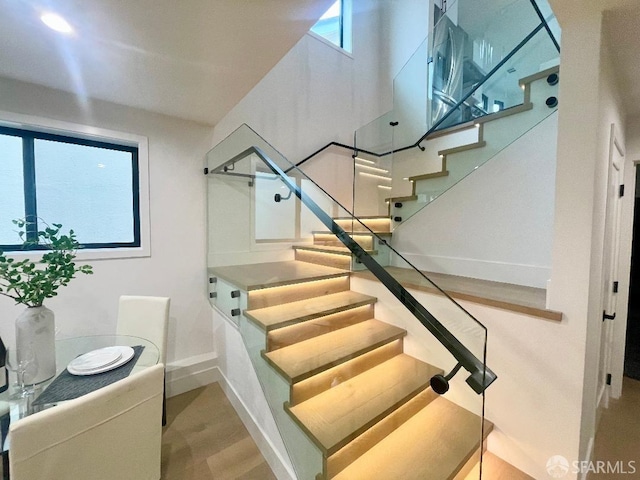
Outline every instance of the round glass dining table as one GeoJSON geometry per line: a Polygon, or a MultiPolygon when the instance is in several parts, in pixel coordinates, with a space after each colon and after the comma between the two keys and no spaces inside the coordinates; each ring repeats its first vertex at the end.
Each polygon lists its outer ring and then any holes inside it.
{"type": "MultiPolygon", "coordinates": [[[[130,361],[118,368],[130,368],[126,376],[157,364],[159,359],[159,349],[155,344],[141,337],[122,335],[92,335],[60,339],[56,339],[56,375],[52,378],[38,384],[29,389],[29,394],[25,396],[20,396],[17,386],[12,381],[8,391],[0,393],[0,404],[3,410],[0,414],[0,425],[2,445],[2,451],[6,452],[9,442],[5,441],[9,423],[18,419],[46,408],[54,407],[60,401],[50,402],[38,402],[38,398],[46,392],[48,387],[57,381],[63,380],[62,376],[72,376],[66,369],[70,362],[79,356],[98,349],[115,346],[126,346],[134,348],[135,354],[130,361]],[[135,361],[133,366],[128,364],[135,361]]],[[[119,369],[115,369],[110,372],[104,372],[99,375],[107,375],[119,369]]],[[[90,381],[89,375],[85,377],[90,381]]],[[[10,381],[16,379],[10,377],[10,381]]]]}

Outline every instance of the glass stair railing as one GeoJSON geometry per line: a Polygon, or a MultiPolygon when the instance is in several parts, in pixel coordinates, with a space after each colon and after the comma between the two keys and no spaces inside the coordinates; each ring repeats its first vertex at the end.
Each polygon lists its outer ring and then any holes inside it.
{"type": "MultiPolygon", "coordinates": [[[[378,215],[388,215],[395,220],[393,228],[409,218],[469,174],[510,146],[556,111],[559,52],[558,41],[559,29],[547,3],[542,1],[516,0],[496,11],[495,2],[458,0],[449,3],[445,12],[435,7],[436,22],[429,42],[422,43],[393,81],[393,110],[358,130],[355,135],[355,153],[360,163],[383,169],[386,179],[381,179],[375,187],[386,191],[386,201],[378,204],[378,215]]],[[[358,201],[359,197],[368,198],[372,193],[371,177],[360,174],[356,180],[354,212],[357,217],[363,213],[357,208],[363,204],[368,205],[367,215],[372,214],[369,202],[358,201]]]]}
{"type": "Polygon", "coordinates": [[[497,378],[486,365],[486,328],[388,245],[389,217],[357,218],[245,124],[208,153],[207,157],[210,300],[238,328],[277,424],[288,455],[298,479],[411,478],[451,478],[466,472],[481,462],[483,442],[492,427],[483,417],[485,389],[497,378]],[[405,438],[414,438],[409,449],[405,438]]]}

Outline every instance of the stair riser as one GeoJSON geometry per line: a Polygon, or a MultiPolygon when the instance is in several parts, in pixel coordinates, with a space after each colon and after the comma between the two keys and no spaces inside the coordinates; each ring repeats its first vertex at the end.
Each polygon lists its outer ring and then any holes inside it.
{"type": "Polygon", "coordinates": [[[386,233],[390,232],[389,218],[382,218],[368,219],[364,219],[360,219],[360,222],[352,222],[351,220],[341,219],[335,219],[335,221],[340,227],[346,231],[361,232],[367,232],[368,230],[364,226],[368,227],[368,229],[374,232],[386,233]]]}
{"type": "MultiPolygon", "coordinates": [[[[345,246],[335,235],[329,234],[314,234],[314,245],[333,246],[345,246]]],[[[351,238],[353,238],[360,246],[366,250],[372,250],[374,247],[373,237],[369,235],[368,236],[362,235],[352,235],[351,238]]]]}
{"type": "Polygon", "coordinates": [[[306,380],[294,384],[291,388],[291,407],[340,384],[384,362],[401,353],[403,349],[403,343],[401,339],[359,356],[341,365],[332,368],[324,372],[306,380]]]}
{"type": "Polygon", "coordinates": [[[306,282],[257,290],[253,290],[248,293],[248,302],[247,309],[252,310],[311,298],[349,290],[350,284],[348,275],[328,279],[306,282]]]}
{"type": "Polygon", "coordinates": [[[267,351],[273,351],[296,343],[349,326],[374,317],[374,309],[373,305],[366,305],[356,308],[352,308],[342,312],[325,316],[298,324],[270,331],[267,338],[267,351]]]}
{"type": "Polygon", "coordinates": [[[349,255],[332,254],[321,252],[316,252],[296,249],[295,254],[295,260],[326,266],[348,270],[350,269],[351,263],[351,256],[349,255]]]}

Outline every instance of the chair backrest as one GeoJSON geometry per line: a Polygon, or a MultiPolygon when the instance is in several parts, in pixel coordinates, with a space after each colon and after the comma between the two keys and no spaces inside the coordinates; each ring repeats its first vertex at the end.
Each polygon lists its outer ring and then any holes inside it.
{"type": "Polygon", "coordinates": [[[116,332],[120,335],[131,335],[144,338],[156,344],[159,350],[159,361],[166,365],[166,358],[169,312],[170,304],[170,298],[164,297],[140,296],[121,296],[119,300],[119,306],[116,332]]]}
{"type": "Polygon", "coordinates": [[[9,445],[10,476],[12,480],[158,480],[160,476],[161,448],[161,423],[164,365],[159,364],[83,396],[16,421],[10,424],[9,445]]]}

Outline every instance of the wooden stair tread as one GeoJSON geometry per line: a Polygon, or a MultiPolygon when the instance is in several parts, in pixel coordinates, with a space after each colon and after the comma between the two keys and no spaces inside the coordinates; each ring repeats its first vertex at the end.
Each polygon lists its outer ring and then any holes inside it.
{"type": "Polygon", "coordinates": [[[263,355],[290,383],[295,383],[355,357],[406,335],[405,330],[374,319],[370,319],[362,322],[270,352],[263,355]]]}
{"type": "Polygon", "coordinates": [[[285,261],[283,262],[272,262],[255,264],[239,265],[209,268],[209,274],[221,278],[243,290],[248,291],[309,281],[349,275],[345,270],[297,261],[285,261]]]}
{"type": "Polygon", "coordinates": [[[430,378],[439,371],[434,367],[407,355],[400,354],[385,362],[337,386],[288,409],[293,417],[322,451],[329,456],[421,391],[428,387],[430,378]]]}
{"type": "MultiPolygon", "coordinates": [[[[373,235],[369,232],[363,232],[359,231],[353,232],[350,231],[346,232],[353,236],[367,236],[369,237],[373,235]]],[[[336,235],[327,230],[319,230],[317,231],[311,231],[312,235],[329,235],[334,236],[336,235]]]]}
{"type": "MultiPolygon", "coordinates": [[[[482,478],[485,480],[534,480],[534,478],[525,473],[498,457],[489,452],[483,453],[482,478]]],[[[479,477],[479,464],[477,464],[466,477],[465,480],[477,480],[479,477]]]]}
{"type": "Polygon", "coordinates": [[[449,175],[449,171],[447,170],[443,170],[445,171],[440,171],[424,174],[409,177],[410,182],[415,182],[421,180],[426,180],[428,179],[444,177],[449,175]]]}
{"type": "MultiPolygon", "coordinates": [[[[351,251],[345,246],[319,245],[300,245],[296,246],[293,246],[294,250],[300,250],[311,251],[341,255],[352,255],[351,251]]],[[[377,251],[369,249],[364,250],[371,255],[377,254],[377,251]]]]}
{"type": "Polygon", "coordinates": [[[296,323],[331,314],[364,305],[375,303],[376,298],[371,296],[352,291],[345,291],[318,297],[311,298],[259,309],[244,311],[245,316],[267,331],[296,323]]]}
{"type": "Polygon", "coordinates": [[[418,199],[417,195],[412,195],[408,196],[394,197],[385,198],[385,202],[399,202],[414,201],[418,199]]]}
{"type": "MultiPolygon", "coordinates": [[[[419,480],[429,479],[438,480],[452,479],[481,446],[481,418],[442,397],[438,397],[424,408],[334,477],[333,480],[347,480],[365,478],[369,480],[386,480],[390,479],[419,480]]],[[[485,437],[493,426],[485,420],[485,437]]]]}

